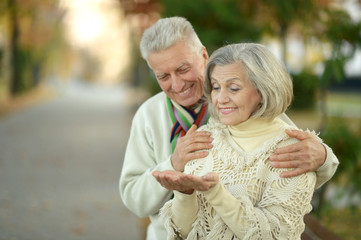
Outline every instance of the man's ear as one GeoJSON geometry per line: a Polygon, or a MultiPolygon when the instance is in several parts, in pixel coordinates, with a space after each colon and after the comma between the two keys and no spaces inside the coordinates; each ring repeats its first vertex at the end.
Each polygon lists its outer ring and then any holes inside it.
{"type": "Polygon", "coordinates": [[[209,58],[208,53],[205,47],[203,45],[202,52],[202,56],[205,60],[207,64],[209,58]]]}

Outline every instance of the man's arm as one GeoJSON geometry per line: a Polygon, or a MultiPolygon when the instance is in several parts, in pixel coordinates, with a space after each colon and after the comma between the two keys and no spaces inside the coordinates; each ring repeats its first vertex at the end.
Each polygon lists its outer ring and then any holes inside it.
{"type": "Polygon", "coordinates": [[[155,108],[152,102],[151,107],[147,106],[142,106],[137,112],[133,121],[124,160],[119,186],[121,196],[124,203],[132,212],[141,217],[146,217],[157,213],[164,204],[172,196],[172,192],[164,188],[156,181],[152,175],[153,171],[175,170],[182,171],[186,162],[192,159],[198,158],[208,153],[200,150],[206,148],[210,148],[212,139],[206,131],[195,131],[195,126],[183,137],[179,138],[173,156],[171,156],[171,146],[169,141],[170,137],[171,125],[170,119],[166,108],[162,109],[160,104],[158,108],[155,108]],[[159,110],[155,114],[154,109],[159,110]]]}
{"type": "Polygon", "coordinates": [[[320,142],[317,137],[307,132],[292,130],[293,131],[287,130],[286,132],[289,136],[300,140],[300,142],[293,144],[289,146],[277,149],[274,154],[270,157],[272,166],[278,168],[293,168],[293,170],[282,172],[281,177],[293,177],[311,171],[316,171],[317,179],[316,188],[318,188],[331,179],[335,172],[339,163],[338,159],[327,145],[320,142]]]}
{"type": "MultiPolygon", "coordinates": [[[[317,177],[316,188],[320,187],[332,177],[336,171],[339,161],[331,149],[325,144],[318,140],[318,137],[306,132],[300,131],[288,131],[287,133],[289,136],[297,138],[300,142],[284,148],[277,149],[273,155],[270,158],[272,162],[272,166],[278,168],[294,168],[293,170],[284,172],[280,175],[283,177],[293,177],[309,171],[316,171],[317,177]]],[[[284,122],[292,126],[296,126],[292,120],[284,113],[278,117],[284,122]]]]}
{"type": "MultiPolygon", "coordinates": [[[[164,188],[156,181],[152,175],[153,170],[174,170],[170,161],[170,149],[169,138],[162,139],[169,135],[169,127],[164,122],[157,124],[147,118],[152,118],[147,107],[142,106],[137,112],[134,117],[131,128],[128,142],[124,158],[122,171],[120,177],[119,186],[120,194],[125,205],[134,213],[140,217],[147,217],[151,215],[156,214],[163,205],[167,201],[171,198],[172,192],[164,188]]],[[[160,112],[158,117],[159,123],[166,117],[165,113],[160,112]]]]}
{"type": "Polygon", "coordinates": [[[125,155],[122,171],[120,177],[119,186],[120,194],[125,205],[134,213],[140,217],[147,217],[158,212],[165,202],[170,199],[172,193],[161,186],[156,182],[150,173],[154,170],[163,170],[172,169],[172,166],[170,162],[170,156],[166,159],[157,163],[154,157],[153,149],[152,148],[147,141],[146,137],[140,133],[141,129],[133,123],[132,128],[125,155]]]}

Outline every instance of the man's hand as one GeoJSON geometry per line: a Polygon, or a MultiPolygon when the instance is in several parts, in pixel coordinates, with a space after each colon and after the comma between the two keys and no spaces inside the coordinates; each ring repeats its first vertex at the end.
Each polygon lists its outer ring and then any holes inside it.
{"type": "Polygon", "coordinates": [[[179,138],[176,145],[173,155],[171,156],[171,160],[173,168],[178,171],[183,172],[186,164],[190,160],[202,158],[206,157],[209,153],[206,151],[199,151],[202,150],[206,150],[212,148],[212,143],[213,139],[211,137],[209,132],[203,131],[196,132],[197,126],[193,125],[188,131],[185,136],[179,138]]]}
{"type": "Polygon", "coordinates": [[[215,173],[209,173],[202,177],[196,176],[197,175],[186,174],[176,171],[166,170],[168,171],[154,171],[152,174],[157,180],[161,185],[169,190],[175,190],[187,194],[192,194],[194,190],[201,191],[206,191],[212,188],[218,183],[219,179],[218,175],[215,173]]]}
{"type": "Polygon", "coordinates": [[[271,166],[277,168],[294,168],[293,170],[287,171],[281,173],[281,177],[292,177],[297,176],[310,171],[315,171],[322,166],[326,159],[326,150],[323,144],[319,143],[315,137],[309,133],[301,131],[295,130],[286,130],[286,133],[291,137],[297,138],[300,142],[282,148],[276,149],[274,154],[270,158],[271,162],[271,166]]]}

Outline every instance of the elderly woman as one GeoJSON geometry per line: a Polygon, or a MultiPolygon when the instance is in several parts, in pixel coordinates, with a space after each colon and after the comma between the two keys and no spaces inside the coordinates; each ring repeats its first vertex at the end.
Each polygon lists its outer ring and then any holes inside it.
{"type": "Polygon", "coordinates": [[[292,178],[281,178],[280,174],[284,169],[272,168],[269,157],[276,148],[287,146],[298,141],[285,133],[286,129],[296,129],[276,117],[285,111],[293,99],[292,80],[285,68],[266,47],[259,44],[245,43],[228,45],[219,49],[212,54],[206,68],[205,85],[205,93],[210,103],[211,118],[208,124],[200,129],[211,132],[214,146],[206,158],[191,161],[187,163],[184,173],[173,171],[153,172],[153,176],[166,188],[179,190],[174,192],[174,198],[164,206],[161,213],[166,219],[166,225],[169,239],[299,239],[304,229],[303,216],[312,210],[311,201],[315,186],[316,174],[311,172],[292,178]]]}

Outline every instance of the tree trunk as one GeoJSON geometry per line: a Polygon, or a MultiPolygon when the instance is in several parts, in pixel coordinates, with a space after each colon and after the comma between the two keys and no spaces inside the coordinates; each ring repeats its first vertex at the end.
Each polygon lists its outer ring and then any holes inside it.
{"type": "Polygon", "coordinates": [[[288,52],[287,45],[287,35],[288,27],[287,23],[283,22],[280,25],[280,35],[281,43],[282,59],[285,65],[287,66],[287,50],[288,52]]]}
{"type": "Polygon", "coordinates": [[[10,88],[10,94],[13,95],[21,91],[22,90],[21,81],[20,69],[18,69],[19,63],[18,44],[17,46],[19,34],[19,28],[17,16],[17,8],[15,0],[7,0],[7,4],[9,12],[9,46],[8,44],[9,50],[9,75],[8,73],[10,88]]]}

